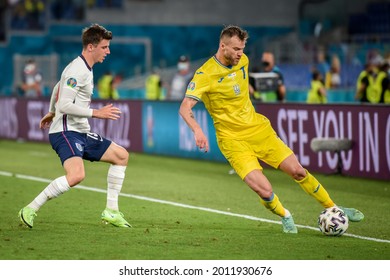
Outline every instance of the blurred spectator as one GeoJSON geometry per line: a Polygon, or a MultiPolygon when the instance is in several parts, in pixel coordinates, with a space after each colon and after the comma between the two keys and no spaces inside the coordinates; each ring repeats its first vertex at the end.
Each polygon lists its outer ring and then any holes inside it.
{"type": "MultiPolygon", "coordinates": [[[[385,56],[384,58],[385,62],[389,64],[390,66],[390,52],[388,52],[385,56]]],[[[390,68],[388,72],[389,74],[390,76],[390,68]]]]}
{"type": "Polygon", "coordinates": [[[26,62],[22,75],[22,82],[21,87],[22,95],[29,98],[33,98],[42,96],[42,75],[39,70],[36,63],[34,59],[30,59],[26,62]]]}
{"type": "MultiPolygon", "coordinates": [[[[255,100],[260,100],[263,102],[285,101],[286,89],[284,83],[284,79],[279,67],[275,65],[274,55],[270,52],[263,52],[261,61],[262,65],[262,71],[259,72],[260,75],[256,75],[256,73],[251,73],[250,84],[250,93],[255,100]]],[[[253,71],[256,72],[256,70],[253,71]]]]}
{"type": "Polygon", "coordinates": [[[25,8],[22,2],[17,1],[11,5],[11,20],[10,25],[11,29],[20,30],[24,30],[28,28],[27,17],[25,8]]]}
{"type": "Polygon", "coordinates": [[[45,28],[45,5],[44,1],[38,0],[25,0],[25,5],[27,21],[28,23],[29,29],[36,30],[41,30],[45,28]]]}
{"type": "Polygon", "coordinates": [[[71,20],[82,21],[85,17],[85,12],[84,1],[82,0],[52,0],[51,3],[50,7],[51,13],[51,18],[52,18],[59,21],[62,20],[71,20]]]}
{"type": "Polygon", "coordinates": [[[390,97],[389,72],[389,64],[385,61],[377,57],[372,57],[372,59],[367,63],[366,67],[359,76],[357,84],[357,90],[355,98],[361,102],[366,103],[374,103],[372,104],[390,102],[390,97]]]}
{"type": "Polygon", "coordinates": [[[325,78],[330,71],[330,67],[328,61],[327,63],[325,52],[323,49],[319,49],[317,53],[315,66],[313,67],[320,73],[323,78],[325,78]]]}
{"type": "Polygon", "coordinates": [[[368,61],[365,65],[363,70],[360,73],[357,79],[356,86],[356,92],[355,99],[359,101],[364,103],[369,101],[367,97],[367,88],[370,78],[367,76],[373,76],[375,71],[375,65],[371,62],[373,61],[368,61]]]}
{"type": "Polygon", "coordinates": [[[340,74],[341,68],[340,61],[337,55],[333,55],[332,57],[331,66],[329,71],[326,75],[325,84],[325,86],[328,90],[329,88],[333,89],[338,88],[341,86],[341,78],[340,74]]]}
{"type": "Polygon", "coordinates": [[[180,56],[179,60],[177,64],[177,71],[174,76],[171,82],[171,85],[167,99],[172,100],[182,100],[185,94],[188,84],[192,78],[193,74],[190,70],[190,62],[187,56],[180,56]]]}
{"type": "Polygon", "coordinates": [[[307,103],[312,104],[323,104],[327,103],[327,93],[323,82],[323,78],[321,73],[317,70],[314,70],[312,73],[311,87],[309,91],[308,92],[307,99],[307,103]]]}
{"type": "Polygon", "coordinates": [[[121,80],[121,76],[116,76],[114,77],[110,71],[107,71],[98,81],[98,90],[99,98],[104,99],[111,99],[116,100],[120,98],[117,88],[118,82],[119,84],[121,80]]]}
{"type": "Polygon", "coordinates": [[[150,75],[146,78],[145,85],[145,96],[147,100],[162,100],[163,98],[163,91],[162,82],[158,69],[155,68],[150,75]]]}
{"type": "Polygon", "coordinates": [[[369,60],[364,66],[363,70],[359,73],[356,83],[356,96],[355,98],[356,100],[360,100],[362,96],[358,96],[360,90],[362,85],[362,81],[363,79],[368,73],[373,66],[371,62],[369,60]]]}
{"type": "Polygon", "coordinates": [[[367,61],[369,61],[375,65],[378,66],[384,61],[383,57],[377,49],[371,49],[367,54],[367,61]]]}
{"type": "Polygon", "coordinates": [[[25,0],[21,1],[14,1],[10,4],[11,8],[11,25],[10,23],[12,29],[21,30],[41,30],[45,29],[45,2],[41,0],[25,0]]]}
{"type": "Polygon", "coordinates": [[[379,83],[381,87],[381,94],[380,98],[379,103],[383,103],[390,104],[390,83],[389,74],[390,64],[386,61],[384,61],[380,68],[380,70],[378,76],[379,83]]]}

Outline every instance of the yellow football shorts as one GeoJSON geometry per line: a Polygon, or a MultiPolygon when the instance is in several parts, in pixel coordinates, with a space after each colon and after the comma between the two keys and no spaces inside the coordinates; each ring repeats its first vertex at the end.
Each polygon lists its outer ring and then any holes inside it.
{"type": "Polygon", "coordinates": [[[256,169],[261,170],[263,169],[259,161],[260,160],[277,169],[281,163],[289,156],[294,153],[278,136],[270,124],[268,124],[254,135],[245,140],[223,139],[218,139],[218,145],[222,153],[240,177],[244,179],[247,174],[256,169]]]}

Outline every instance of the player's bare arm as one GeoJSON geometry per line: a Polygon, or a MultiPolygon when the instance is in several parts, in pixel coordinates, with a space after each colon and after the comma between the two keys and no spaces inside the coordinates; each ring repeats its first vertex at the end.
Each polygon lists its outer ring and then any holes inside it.
{"type": "Polygon", "coordinates": [[[192,108],[196,105],[198,101],[192,98],[185,97],[181,104],[179,111],[180,114],[184,120],[194,133],[194,136],[196,144],[200,149],[204,149],[204,152],[208,152],[209,148],[209,145],[208,140],[200,126],[196,120],[193,113],[192,108]]]}

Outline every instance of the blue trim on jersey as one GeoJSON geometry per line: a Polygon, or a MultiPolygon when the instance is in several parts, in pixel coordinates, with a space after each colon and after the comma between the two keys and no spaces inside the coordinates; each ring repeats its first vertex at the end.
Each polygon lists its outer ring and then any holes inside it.
{"type": "Polygon", "coordinates": [[[186,97],[194,99],[198,101],[201,101],[201,99],[195,96],[187,94],[186,97]]]}
{"type": "Polygon", "coordinates": [[[239,69],[242,70],[243,74],[243,79],[247,79],[246,78],[245,66],[243,66],[239,69]]]}
{"type": "Polygon", "coordinates": [[[63,131],[67,131],[68,130],[67,127],[67,114],[64,114],[62,117],[63,127],[63,131]]]}
{"type": "Polygon", "coordinates": [[[89,65],[84,56],[82,54],[78,56],[84,61],[84,62],[88,69],[91,71],[92,69],[89,65]]]}
{"type": "Polygon", "coordinates": [[[225,68],[232,69],[233,66],[231,65],[227,66],[223,64],[217,59],[215,55],[213,57],[216,62],[221,66],[225,68]]]}

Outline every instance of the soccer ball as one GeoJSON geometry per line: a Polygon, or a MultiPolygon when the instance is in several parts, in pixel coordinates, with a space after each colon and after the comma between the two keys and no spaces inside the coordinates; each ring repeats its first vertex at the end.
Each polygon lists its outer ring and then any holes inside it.
{"type": "Polygon", "coordinates": [[[331,207],[333,208],[328,208],[322,211],[319,216],[318,219],[318,224],[320,231],[324,234],[328,236],[340,236],[346,232],[348,228],[349,224],[349,221],[347,215],[340,209],[336,207],[331,207]]]}

